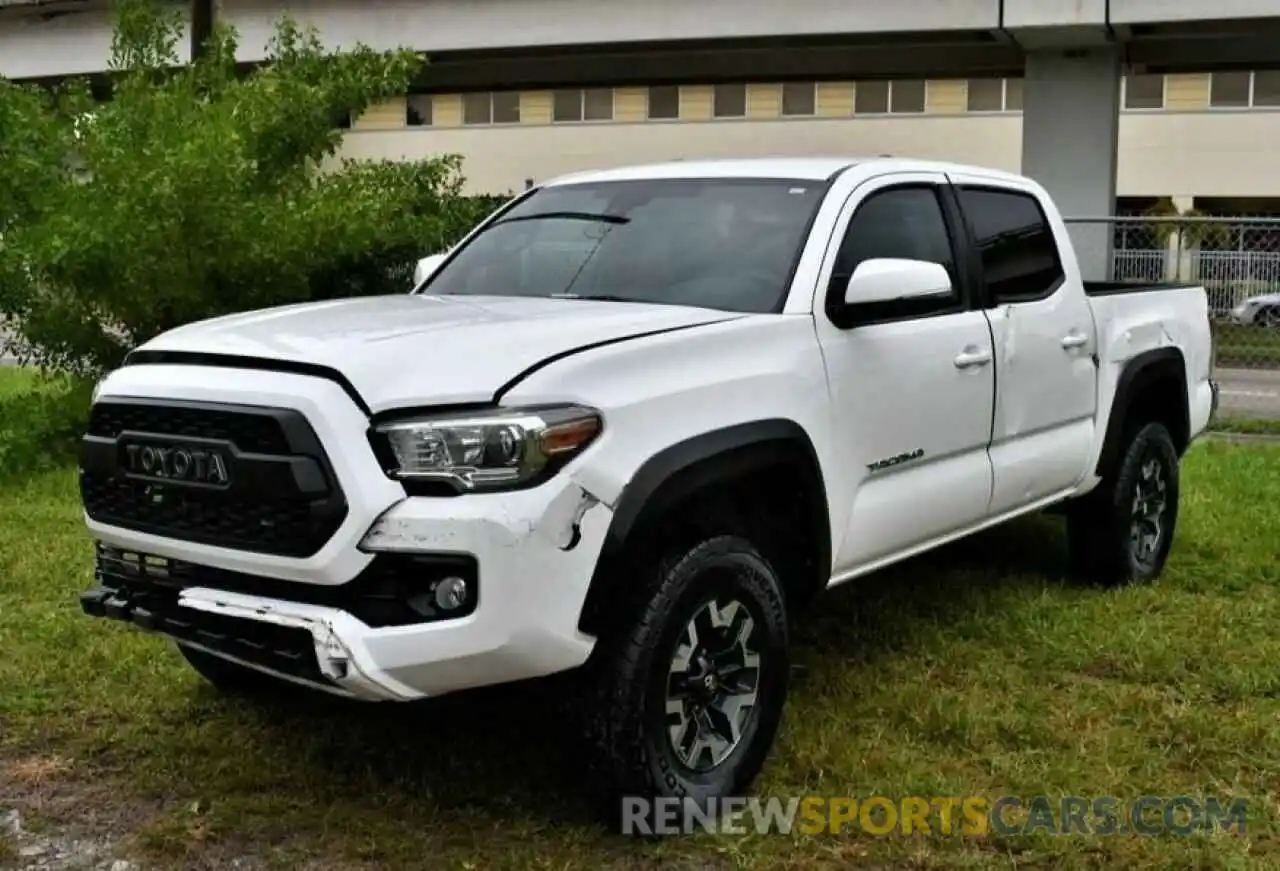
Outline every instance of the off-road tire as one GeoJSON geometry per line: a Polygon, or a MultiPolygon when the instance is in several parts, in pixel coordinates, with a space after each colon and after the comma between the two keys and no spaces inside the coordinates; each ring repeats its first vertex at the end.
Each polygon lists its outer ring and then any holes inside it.
{"type": "Polygon", "coordinates": [[[622,607],[587,666],[580,711],[588,745],[593,780],[605,819],[619,824],[624,799],[678,798],[706,811],[717,798],[742,795],[756,779],[770,751],[783,713],[789,678],[787,614],[781,584],[774,570],[749,541],[736,535],[714,535],[687,546],[676,546],[640,575],[631,601],[622,607]],[[696,615],[703,623],[732,611],[739,621],[744,610],[754,626],[722,633],[727,637],[750,633],[750,643],[758,652],[754,706],[746,716],[739,741],[719,763],[701,772],[683,762],[668,722],[669,683],[689,683],[672,677],[679,661],[676,649],[689,640],[688,630],[696,615]],[[706,602],[719,601],[720,605],[708,612],[706,602]]]}
{"type": "Polygon", "coordinates": [[[1168,429],[1162,424],[1152,422],[1129,429],[1121,458],[1091,493],[1070,505],[1067,514],[1069,560],[1072,573],[1081,579],[1108,586],[1153,582],[1161,574],[1173,543],[1179,504],[1179,455],[1168,429]],[[1138,504],[1156,485],[1150,475],[1153,469],[1157,474],[1163,508],[1142,526],[1150,531],[1152,522],[1158,525],[1158,540],[1150,547],[1135,545],[1138,504]]]}

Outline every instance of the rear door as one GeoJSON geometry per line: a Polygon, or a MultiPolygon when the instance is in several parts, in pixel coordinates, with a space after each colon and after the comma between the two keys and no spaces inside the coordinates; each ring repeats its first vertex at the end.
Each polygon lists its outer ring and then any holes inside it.
{"type": "Polygon", "coordinates": [[[1094,444],[1097,398],[1097,338],[1092,311],[1073,259],[1060,257],[1058,239],[1066,240],[1065,227],[1056,228],[1033,186],[960,174],[949,175],[979,259],[978,292],[990,320],[996,361],[996,397],[990,453],[995,477],[990,514],[998,516],[1068,490],[1081,479],[1094,444]]]}

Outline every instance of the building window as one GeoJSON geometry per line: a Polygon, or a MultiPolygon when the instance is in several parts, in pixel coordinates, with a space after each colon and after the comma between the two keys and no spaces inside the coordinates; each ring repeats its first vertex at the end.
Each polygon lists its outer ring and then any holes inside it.
{"type": "Polygon", "coordinates": [[[431,95],[419,94],[407,96],[406,105],[406,126],[431,126],[433,122],[433,99],[431,95]]]}
{"type": "Polygon", "coordinates": [[[1261,70],[1253,73],[1253,81],[1251,105],[1255,107],[1280,107],[1280,70],[1261,70]]]}
{"type": "Polygon", "coordinates": [[[678,119],[680,115],[680,86],[653,86],[648,88],[648,118],[654,120],[661,120],[678,119]]]}
{"type": "Polygon", "coordinates": [[[565,89],[555,91],[553,97],[553,121],[558,122],[605,121],[613,119],[613,91],[609,88],[596,88],[592,89],[565,89]]]}
{"type": "Polygon", "coordinates": [[[889,81],[860,81],[855,84],[854,114],[886,114],[889,110],[889,81]]]}
{"type": "Polygon", "coordinates": [[[912,114],[925,112],[925,82],[921,80],[869,80],[857,82],[855,86],[855,114],[912,114]]]}
{"type": "Polygon", "coordinates": [[[486,93],[468,93],[463,96],[463,124],[472,125],[489,124],[492,120],[492,111],[491,94],[486,93]]]}
{"type": "Polygon", "coordinates": [[[350,110],[343,110],[336,114],[335,123],[339,129],[351,129],[353,124],[353,118],[350,110]]]}
{"type": "Polygon", "coordinates": [[[1126,109],[1136,109],[1141,110],[1162,109],[1164,105],[1164,76],[1160,74],[1139,74],[1126,76],[1124,80],[1124,100],[1123,104],[1126,109]]]}
{"type": "Polygon", "coordinates": [[[746,113],[746,84],[719,84],[714,87],[713,104],[713,115],[718,118],[731,117],[744,117],[746,113]]]}
{"type": "Polygon", "coordinates": [[[1217,108],[1248,108],[1251,104],[1251,94],[1253,83],[1253,75],[1249,72],[1232,71],[1234,72],[1216,72],[1211,74],[1210,87],[1210,106],[1217,108]]]}
{"type": "Polygon", "coordinates": [[[612,121],[614,116],[614,92],[612,88],[591,88],[584,91],[583,100],[585,121],[612,121]]]}
{"type": "Polygon", "coordinates": [[[970,79],[967,83],[967,111],[972,112],[998,112],[1004,110],[1004,81],[1000,79],[970,79]]]}
{"type": "Polygon", "coordinates": [[[492,94],[492,124],[512,124],[520,122],[520,92],[509,92],[496,92],[492,94]]]}
{"type": "Polygon", "coordinates": [[[1016,112],[1022,110],[1022,87],[1023,83],[1021,79],[996,79],[985,78],[967,80],[967,111],[972,112],[1016,112]]]}
{"type": "Polygon", "coordinates": [[[969,99],[969,111],[1023,111],[1023,78],[970,78],[968,83],[969,99]]]}
{"type": "Polygon", "coordinates": [[[553,108],[552,119],[556,122],[571,122],[583,120],[582,91],[578,89],[566,89],[553,92],[553,108]]]}
{"type": "Polygon", "coordinates": [[[469,125],[496,124],[506,124],[519,123],[520,117],[519,92],[481,92],[465,94],[463,98],[463,123],[469,125]]]}
{"type": "Polygon", "coordinates": [[[816,88],[813,82],[790,82],[782,84],[781,107],[781,115],[786,116],[811,116],[815,114],[815,105],[816,101],[815,92],[816,88]]]}
{"type": "Polygon", "coordinates": [[[890,83],[890,105],[889,109],[891,113],[921,113],[925,111],[926,84],[924,80],[895,80],[890,83]]]}

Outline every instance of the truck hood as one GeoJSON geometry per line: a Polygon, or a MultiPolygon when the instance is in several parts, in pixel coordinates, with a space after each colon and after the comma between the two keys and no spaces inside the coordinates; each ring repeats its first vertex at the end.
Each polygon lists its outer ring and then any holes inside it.
{"type": "Polygon", "coordinates": [[[734,319],[737,314],[700,308],[636,303],[526,297],[409,295],[405,294],[284,306],[196,322],[171,330],[140,346],[133,360],[197,361],[214,355],[320,367],[340,373],[373,413],[401,406],[491,401],[503,386],[537,364],[591,347],[656,333],[734,319]]]}

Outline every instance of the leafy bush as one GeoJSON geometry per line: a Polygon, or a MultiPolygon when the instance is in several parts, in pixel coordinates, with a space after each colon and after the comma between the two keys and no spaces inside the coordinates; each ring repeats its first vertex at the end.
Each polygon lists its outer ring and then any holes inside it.
{"type": "Polygon", "coordinates": [[[117,4],[109,102],[95,103],[87,81],[71,81],[52,89],[0,81],[0,317],[17,332],[16,350],[29,360],[65,372],[86,376],[117,366],[130,348],[169,328],[198,319],[270,305],[346,295],[405,292],[415,260],[450,244],[487,210],[487,202],[461,197],[460,158],[455,156],[412,162],[332,163],[341,135],[333,119],[404,92],[421,59],[411,51],[377,52],[363,46],[338,55],[325,54],[315,33],[283,19],[268,49],[269,63],[246,74],[235,67],[236,35],[219,26],[196,63],[181,67],[175,50],[182,33],[177,14],[149,0],[124,0],[117,4]]]}
{"type": "Polygon", "coordinates": [[[28,369],[0,367],[0,486],[33,473],[64,467],[67,460],[75,456],[75,450],[85,425],[93,383],[65,376],[48,375],[28,369]]]}

